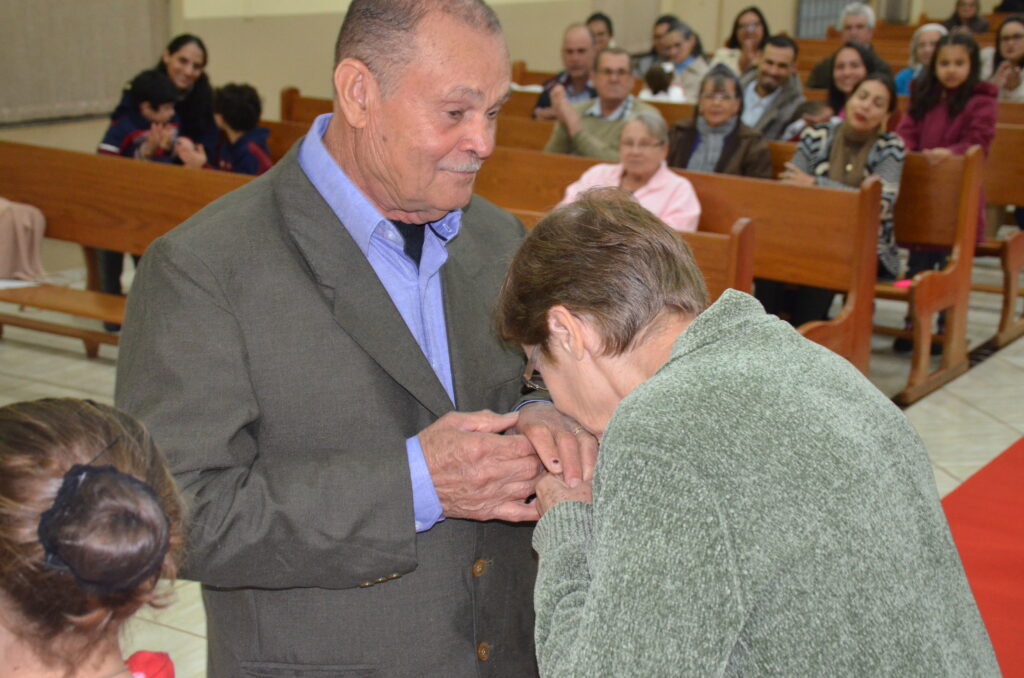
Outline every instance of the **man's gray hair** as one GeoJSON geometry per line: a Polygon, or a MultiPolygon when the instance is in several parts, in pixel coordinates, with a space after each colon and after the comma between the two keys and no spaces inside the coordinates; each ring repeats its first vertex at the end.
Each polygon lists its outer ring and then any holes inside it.
{"type": "Polygon", "coordinates": [[[391,93],[403,68],[415,59],[415,33],[421,21],[433,12],[439,12],[460,20],[469,26],[482,32],[501,35],[500,22],[492,9],[483,0],[352,0],[335,44],[335,66],[346,58],[354,58],[364,63],[377,79],[385,96],[391,93]]]}
{"type": "MultiPolygon", "coordinates": [[[[595,55],[593,65],[593,69],[595,72],[598,70],[602,56],[606,54],[614,54],[625,55],[629,61],[631,55],[626,49],[616,46],[606,47],[595,55]]],[[[632,76],[632,71],[629,72],[632,76]]]]}
{"type": "Polygon", "coordinates": [[[661,144],[667,144],[669,138],[667,125],[661,116],[648,112],[639,112],[629,118],[630,121],[636,120],[642,123],[647,130],[649,134],[661,144]]]}
{"type": "Polygon", "coordinates": [[[847,16],[866,16],[868,21],[868,27],[873,30],[876,23],[876,19],[874,11],[869,5],[861,2],[853,2],[846,5],[841,12],[837,25],[837,29],[842,30],[844,21],[847,16]]]}

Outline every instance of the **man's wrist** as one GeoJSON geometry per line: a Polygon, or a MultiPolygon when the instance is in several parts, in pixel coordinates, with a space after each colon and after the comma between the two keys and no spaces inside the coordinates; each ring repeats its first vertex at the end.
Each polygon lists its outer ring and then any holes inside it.
{"type": "Polygon", "coordinates": [[[418,436],[409,437],[406,441],[406,445],[412,490],[415,529],[417,533],[426,531],[445,518],[442,504],[438,496],[431,477],[418,436]]]}

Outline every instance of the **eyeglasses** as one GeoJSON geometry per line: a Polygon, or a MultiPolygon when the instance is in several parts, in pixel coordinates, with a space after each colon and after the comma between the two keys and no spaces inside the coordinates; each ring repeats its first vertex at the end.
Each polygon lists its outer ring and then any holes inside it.
{"type": "Polygon", "coordinates": [[[540,345],[537,345],[531,353],[527,361],[522,378],[524,385],[532,390],[548,390],[544,384],[542,376],[536,371],[536,364],[540,345]]]}
{"type": "Polygon", "coordinates": [[[620,149],[632,150],[637,149],[644,151],[650,150],[662,146],[664,142],[658,141],[641,141],[637,142],[632,140],[620,142],[620,149]]]}
{"type": "Polygon", "coordinates": [[[617,77],[625,77],[631,74],[628,69],[613,69],[605,67],[597,70],[598,74],[608,77],[616,76],[617,77]]]}
{"type": "Polygon", "coordinates": [[[1007,43],[1019,41],[1024,40],[1024,33],[1016,33],[1012,34],[1000,36],[1000,43],[1007,43]]]}
{"type": "Polygon", "coordinates": [[[740,29],[750,32],[754,31],[762,26],[762,23],[759,21],[753,21],[745,23],[739,25],[740,29]]]}
{"type": "Polygon", "coordinates": [[[713,92],[709,93],[702,93],[699,97],[703,100],[725,102],[734,101],[737,97],[724,92],[713,92]]]}

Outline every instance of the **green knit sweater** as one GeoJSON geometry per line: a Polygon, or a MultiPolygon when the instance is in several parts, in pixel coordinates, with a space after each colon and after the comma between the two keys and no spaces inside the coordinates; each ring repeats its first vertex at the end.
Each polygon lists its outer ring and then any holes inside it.
{"type": "Polygon", "coordinates": [[[575,136],[571,136],[563,123],[557,123],[544,149],[545,152],[577,155],[599,159],[608,162],[619,162],[619,139],[622,129],[628,121],[638,113],[648,113],[661,117],[659,110],[647,103],[634,99],[628,115],[612,122],[598,117],[584,115],[595,104],[594,99],[573,105],[575,109],[581,117],[581,129],[575,136]]]}
{"type": "Polygon", "coordinates": [[[594,503],[565,502],[554,507],[539,521],[532,541],[541,559],[535,594],[538,662],[543,676],[999,676],[999,670],[945,520],[923,444],[901,412],[844,359],[803,338],[785,323],[766,314],[751,296],[729,290],[678,338],[666,366],[622,401],[606,430],[595,475],[594,503]]]}

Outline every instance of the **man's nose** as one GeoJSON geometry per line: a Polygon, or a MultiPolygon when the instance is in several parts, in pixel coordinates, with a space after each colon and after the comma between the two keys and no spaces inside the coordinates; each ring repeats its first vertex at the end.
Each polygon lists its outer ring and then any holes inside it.
{"type": "Polygon", "coordinates": [[[478,116],[469,121],[464,140],[463,150],[471,151],[481,158],[488,158],[492,153],[495,146],[495,135],[496,119],[485,114],[478,116]]]}

